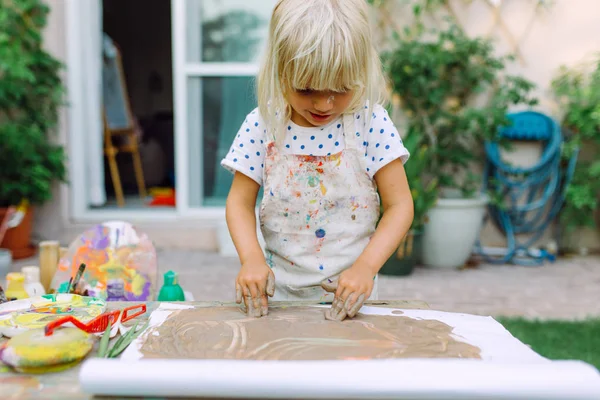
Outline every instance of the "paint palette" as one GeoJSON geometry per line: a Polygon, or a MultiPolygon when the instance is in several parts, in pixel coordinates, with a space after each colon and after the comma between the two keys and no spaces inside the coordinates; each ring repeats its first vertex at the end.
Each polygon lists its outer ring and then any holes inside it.
{"type": "Polygon", "coordinates": [[[44,329],[35,329],[29,330],[10,339],[0,350],[0,361],[12,367],[18,372],[29,373],[39,373],[56,372],[69,368],[85,357],[93,348],[94,340],[90,335],[76,328],[66,328],[58,331],[52,336],[44,336],[44,329]]]}
{"type": "Polygon", "coordinates": [[[106,301],[100,298],[83,296],[72,294],[49,294],[0,304],[0,334],[8,337],[12,337],[20,333],[33,329],[43,328],[50,322],[67,315],[71,315],[83,322],[88,322],[105,311],[106,307],[106,301]]]}
{"type": "Polygon", "coordinates": [[[58,292],[63,292],[71,277],[75,275],[80,265],[85,264],[86,268],[80,281],[76,288],[76,293],[97,297],[111,301],[150,301],[155,299],[158,272],[156,250],[148,236],[140,232],[130,224],[122,221],[112,221],[97,225],[83,233],[72,242],[64,256],[60,260],[51,287],[58,292]]]}

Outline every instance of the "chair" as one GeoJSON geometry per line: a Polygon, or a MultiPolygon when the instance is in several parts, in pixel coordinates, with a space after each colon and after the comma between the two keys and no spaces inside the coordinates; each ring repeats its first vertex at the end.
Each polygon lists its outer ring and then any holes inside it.
{"type": "Polygon", "coordinates": [[[128,153],[132,156],[135,175],[140,197],[144,200],[147,194],[138,143],[137,127],[131,109],[123,71],[120,50],[111,42],[105,44],[103,70],[103,109],[104,155],[108,158],[109,167],[118,206],[123,207],[125,203],[116,155],[120,153],[128,153]]]}

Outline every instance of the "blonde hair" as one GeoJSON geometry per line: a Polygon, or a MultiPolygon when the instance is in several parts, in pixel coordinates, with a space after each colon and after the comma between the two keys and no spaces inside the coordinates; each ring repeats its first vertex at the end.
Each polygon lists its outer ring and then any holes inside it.
{"type": "MultiPolygon", "coordinates": [[[[265,52],[257,81],[257,94],[259,110],[271,136],[280,141],[287,122],[291,116],[291,108],[286,99],[286,94],[298,89],[327,90],[337,91],[354,90],[352,101],[345,112],[355,112],[364,107],[371,108],[376,104],[384,104],[387,100],[386,84],[380,59],[372,43],[371,34],[368,18],[368,8],[365,0],[279,0],[273,10],[265,52]]],[[[370,109],[366,116],[371,117],[370,109]]]]}

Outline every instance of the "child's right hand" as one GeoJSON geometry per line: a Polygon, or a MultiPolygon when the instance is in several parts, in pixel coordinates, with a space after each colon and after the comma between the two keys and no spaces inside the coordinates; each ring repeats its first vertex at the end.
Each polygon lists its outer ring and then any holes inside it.
{"type": "Polygon", "coordinates": [[[257,262],[248,262],[243,264],[236,279],[236,303],[241,304],[243,299],[245,307],[245,312],[252,317],[260,317],[268,314],[268,302],[267,295],[271,297],[274,295],[275,287],[275,278],[273,272],[264,262],[259,261],[257,262]]]}

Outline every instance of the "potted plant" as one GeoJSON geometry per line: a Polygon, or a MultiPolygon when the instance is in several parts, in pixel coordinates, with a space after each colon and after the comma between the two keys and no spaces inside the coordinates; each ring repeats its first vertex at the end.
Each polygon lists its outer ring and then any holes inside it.
{"type": "Polygon", "coordinates": [[[502,74],[509,57],[496,57],[491,41],[480,38],[470,38],[454,23],[449,20],[447,29],[426,32],[421,24],[417,26],[417,31],[405,36],[397,35],[395,47],[385,58],[394,93],[400,97],[400,105],[407,117],[409,130],[419,133],[421,143],[431,148],[431,158],[422,176],[437,176],[439,196],[435,204],[428,213],[428,223],[424,226],[422,262],[427,266],[442,267],[460,267],[469,259],[481,228],[490,196],[478,189],[482,181],[481,173],[473,172],[480,167],[483,156],[482,147],[483,141],[495,138],[499,127],[510,123],[506,116],[509,108],[517,105],[528,106],[536,104],[536,100],[528,97],[533,84],[522,78],[502,74]]]}
{"type": "Polygon", "coordinates": [[[600,58],[596,58],[591,65],[582,65],[571,68],[561,67],[552,82],[551,87],[558,101],[562,115],[562,129],[565,134],[565,142],[562,153],[565,163],[571,158],[574,152],[579,151],[578,161],[575,167],[572,179],[565,193],[565,201],[560,213],[559,220],[563,231],[562,235],[561,251],[576,251],[583,254],[587,253],[587,246],[584,234],[589,233],[596,234],[599,223],[598,207],[600,203],[600,161],[597,156],[600,149],[600,58]]]}
{"type": "Polygon", "coordinates": [[[0,38],[0,122],[0,217],[2,221],[10,207],[19,207],[24,213],[24,217],[17,226],[7,231],[0,247],[9,248],[16,259],[30,256],[34,251],[30,244],[32,225],[32,210],[30,206],[39,205],[51,199],[53,182],[66,180],[64,149],[52,142],[50,137],[57,125],[59,108],[62,104],[63,89],[59,74],[62,65],[43,49],[42,38],[49,9],[42,0],[24,0],[17,2],[3,2],[0,6],[0,17],[3,33],[0,38]]]}
{"type": "Polygon", "coordinates": [[[437,198],[437,181],[435,177],[429,180],[423,179],[423,174],[431,160],[431,149],[426,145],[421,145],[418,132],[409,132],[403,140],[405,146],[411,155],[409,161],[405,165],[405,171],[410,186],[414,207],[414,215],[413,222],[409,231],[403,239],[396,253],[391,256],[379,272],[384,275],[410,275],[413,271],[415,266],[420,260],[423,230],[426,223],[428,210],[434,205],[437,198]]]}

